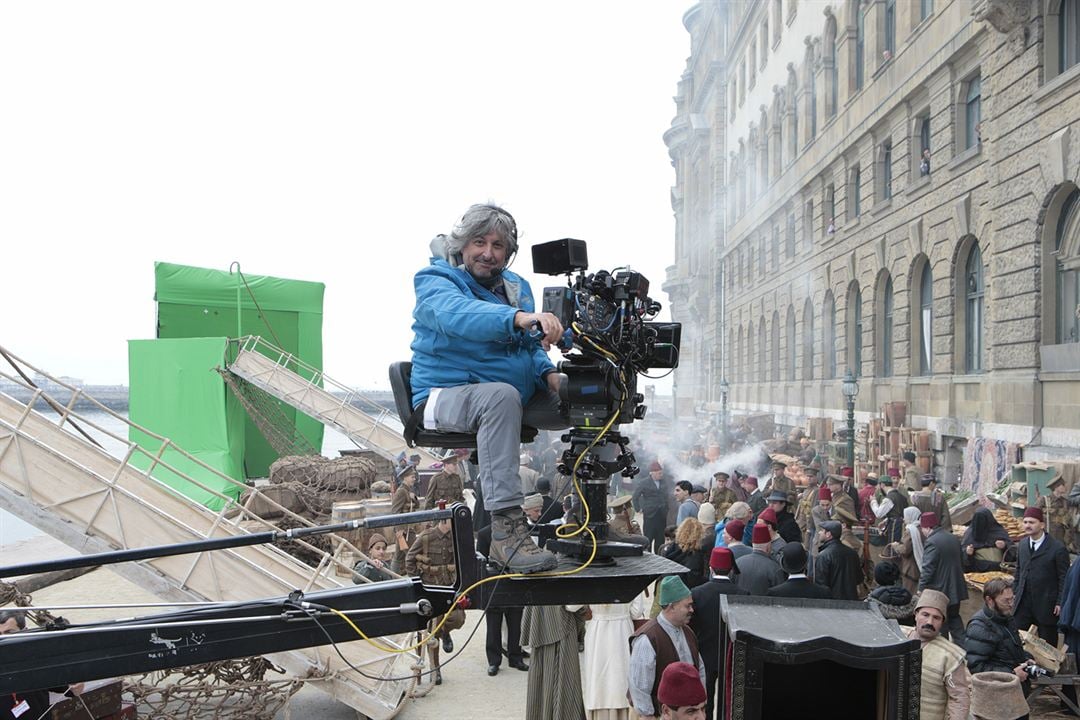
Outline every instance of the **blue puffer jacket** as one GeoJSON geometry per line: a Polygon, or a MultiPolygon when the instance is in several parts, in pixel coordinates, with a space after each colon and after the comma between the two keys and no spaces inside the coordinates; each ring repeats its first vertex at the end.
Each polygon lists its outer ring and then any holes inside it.
{"type": "Polygon", "coordinates": [[[534,301],[529,284],[514,272],[504,271],[502,275],[510,305],[475,281],[463,267],[455,268],[441,258],[433,258],[430,265],[417,273],[414,278],[416,304],[413,314],[413,364],[411,380],[414,408],[426,399],[431,388],[449,387],[482,382],[506,382],[518,389],[524,405],[537,389],[546,386],[543,375],[555,368],[538,340],[515,328],[512,320],[517,311],[534,312],[534,301]]]}

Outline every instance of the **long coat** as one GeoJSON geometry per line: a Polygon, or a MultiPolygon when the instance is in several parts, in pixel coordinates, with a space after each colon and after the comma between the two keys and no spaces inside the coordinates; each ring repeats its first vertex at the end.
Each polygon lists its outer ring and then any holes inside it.
{"type": "Polygon", "coordinates": [[[959,538],[939,526],[924,541],[923,561],[918,589],[922,590],[928,588],[940,591],[948,597],[950,605],[956,605],[968,598],[968,590],[963,571],[963,552],[959,538]]]}
{"type": "Polygon", "coordinates": [[[584,720],[585,715],[582,694],[581,674],[577,649],[577,625],[575,612],[564,606],[526,606],[523,613],[521,643],[531,647],[532,659],[528,676],[526,720],[584,720]]]}
{"type": "Polygon", "coordinates": [[[818,584],[829,588],[831,598],[841,600],[858,600],[858,585],[863,580],[861,565],[858,554],[838,540],[829,540],[822,547],[815,562],[815,573],[814,580],[818,584]]]}
{"type": "Polygon", "coordinates": [[[718,673],[720,617],[720,596],[725,595],[748,595],[748,591],[740,587],[734,582],[728,579],[712,579],[691,591],[695,610],[690,625],[698,639],[699,653],[704,663],[708,675],[718,673]]]}
{"type": "Polygon", "coordinates": [[[1061,542],[1046,533],[1043,542],[1035,553],[1031,553],[1030,540],[1026,537],[1018,543],[1019,554],[1014,585],[1014,610],[1020,607],[1022,599],[1027,595],[1027,604],[1039,625],[1056,625],[1057,619],[1053,614],[1053,607],[1061,604],[1065,577],[1068,570],[1069,562],[1068,554],[1061,542]]]}
{"type": "Polygon", "coordinates": [[[669,487],[669,482],[662,478],[659,489],[651,477],[646,476],[636,485],[632,495],[632,503],[635,509],[642,512],[644,523],[651,525],[650,520],[662,518],[666,521],[672,494],[669,487]]]}
{"type": "Polygon", "coordinates": [[[587,714],[595,710],[614,710],[629,708],[630,704],[627,697],[630,654],[630,649],[626,639],[634,632],[633,619],[647,619],[648,613],[647,599],[640,593],[630,604],[602,604],[590,606],[592,617],[586,624],[583,661],[584,677],[583,699],[587,714]]]}
{"type": "Polygon", "coordinates": [[[776,561],[770,556],[756,549],[736,560],[736,565],[739,571],[738,585],[752,595],[763,596],[769,588],[778,585],[786,580],[786,575],[776,561]]]}

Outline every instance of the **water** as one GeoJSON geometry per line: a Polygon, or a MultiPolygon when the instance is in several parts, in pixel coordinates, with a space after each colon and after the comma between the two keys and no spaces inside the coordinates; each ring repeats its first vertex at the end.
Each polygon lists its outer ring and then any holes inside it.
{"type": "MultiPolygon", "coordinates": [[[[127,448],[124,442],[112,437],[108,433],[124,438],[127,437],[129,425],[103,411],[88,411],[80,414],[88,422],[79,424],[114,457],[123,458],[127,448]],[[96,424],[100,429],[91,427],[96,424]]],[[[42,535],[40,530],[4,510],[0,509],[0,546],[5,546],[42,535]]],[[[337,457],[340,451],[356,447],[345,435],[326,427],[322,449],[323,455],[327,457],[337,457]]],[[[52,411],[46,411],[47,416],[52,411]]]]}

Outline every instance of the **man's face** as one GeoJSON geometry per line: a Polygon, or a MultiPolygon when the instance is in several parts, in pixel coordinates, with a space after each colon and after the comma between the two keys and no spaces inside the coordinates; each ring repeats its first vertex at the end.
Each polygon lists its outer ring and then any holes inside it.
{"type": "Polygon", "coordinates": [[[508,243],[497,232],[493,231],[482,237],[471,239],[462,249],[462,260],[465,267],[472,276],[478,279],[490,279],[501,273],[505,266],[508,255],[508,243]]]}
{"type": "Polygon", "coordinates": [[[692,597],[689,596],[668,606],[668,620],[677,627],[683,627],[689,624],[694,612],[693,602],[692,597]]]}
{"type": "Polygon", "coordinates": [[[944,621],[944,617],[941,612],[935,608],[929,607],[922,607],[917,610],[915,618],[918,637],[925,642],[930,641],[937,637],[944,621]]]}
{"type": "Polygon", "coordinates": [[[653,470],[649,473],[652,481],[658,482],[662,479],[663,475],[662,470],[653,470]]]}
{"type": "Polygon", "coordinates": [[[14,618],[9,618],[0,625],[0,635],[7,635],[19,632],[20,630],[17,620],[14,618]]]}
{"type": "Polygon", "coordinates": [[[1033,517],[1025,517],[1022,521],[1024,532],[1029,537],[1039,537],[1043,533],[1044,527],[1044,523],[1033,517]]]}
{"type": "Polygon", "coordinates": [[[825,499],[819,499],[818,503],[820,507],[827,511],[831,508],[831,500],[825,499]]]}
{"type": "Polygon", "coordinates": [[[746,492],[753,494],[752,493],[758,490],[757,483],[751,480],[746,480],[742,482],[742,486],[746,492]]]}
{"type": "Polygon", "coordinates": [[[524,512],[527,517],[530,521],[534,523],[538,521],[542,513],[542,507],[538,508],[524,508],[524,512]]]}
{"type": "Polygon", "coordinates": [[[783,467],[775,466],[772,468],[773,478],[779,478],[783,476],[785,470],[783,467]]]}
{"type": "Polygon", "coordinates": [[[444,535],[448,534],[451,530],[451,521],[448,519],[443,519],[438,522],[437,525],[438,530],[444,535]]]}
{"type": "Polygon", "coordinates": [[[1060,483],[1053,488],[1052,493],[1053,497],[1058,498],[1064,497],[1067,491],[1063,483],[1060,483]]]}
{"type": "Polygon", "coordinates": [[[1007,588],[999,594],[997,598],[987,599],[987,607],[991,609],[1001,616],[1010,617],[1013,612],[1014,592],[1011,588],[1007,588]]]}
{"type": "Polygon", "coordinates": [[[664,720],[704,720],[705,716],[705,702],[695,706],[686,706],[673,709],[665,705],[661,705],[661,717],[664,720]]]}
{"type": "Polygon", "coordinates": [[[778,514],[783,511],[786,507],[786,503],[781,501],[773,501],[768,503],[768,507],[778,514]]]}
{"type": "Polygon", "coordinates": [[[457,462],[450,462],[445,464],[444,462],[443,471],[449,475],[458,475],[459,471],[459,467],[457,462]]]}
{"type": "Polygon", "coordinates": [[[380,541],[375,543],[370,549],[368,554],[373,559],[381,561],[385,559],[386,555],[386,543],[380,541]]]}
{"type": "Polygon", "coordinates": [[[683,488],[676,486],[674,490],[674,496],[677,501],[681,502],[687,499],[689,495],[683,488]]]}
{"type": "Polygon", "coordinates": [[[844,491],[842,483],[835,481],[830,481],[828,484],[829,489],[834,496],[844,491]]]}
{"type": "Polygon", "coordinates": [[[415,485],[417,477],[416,477],[415,473],[408,473],[402,477],[402,483],[407,487],[411,489],[415,485]]]}
{"type": "Polygon", "coordinates": [[[691,498],[699,503],[704,502],[704,493],[696,492],[691,492],[691,498]]]}

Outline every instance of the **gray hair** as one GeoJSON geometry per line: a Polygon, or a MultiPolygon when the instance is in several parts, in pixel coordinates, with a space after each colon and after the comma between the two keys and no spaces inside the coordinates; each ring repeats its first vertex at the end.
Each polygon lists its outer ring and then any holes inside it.
{"type": "Polygon", "coordinates": [[[15,619],[18,627],[20,630],[24,630],[26,626],[26,610],[6,608],[8,609],[0,610],[0,624],[4,624],[11,619],[15,619]]]}
{"type": "Polygon", "coordinates": [[[508,258],[518,251],[518,235],[516,223],[512,215],[496,204],[475,204],[468,209],[457,224],[446,241],[448,252],[452,255],[460,254],[466,243],[476,238],[483,237],[495,231],[508,245],[508,258]]]}

